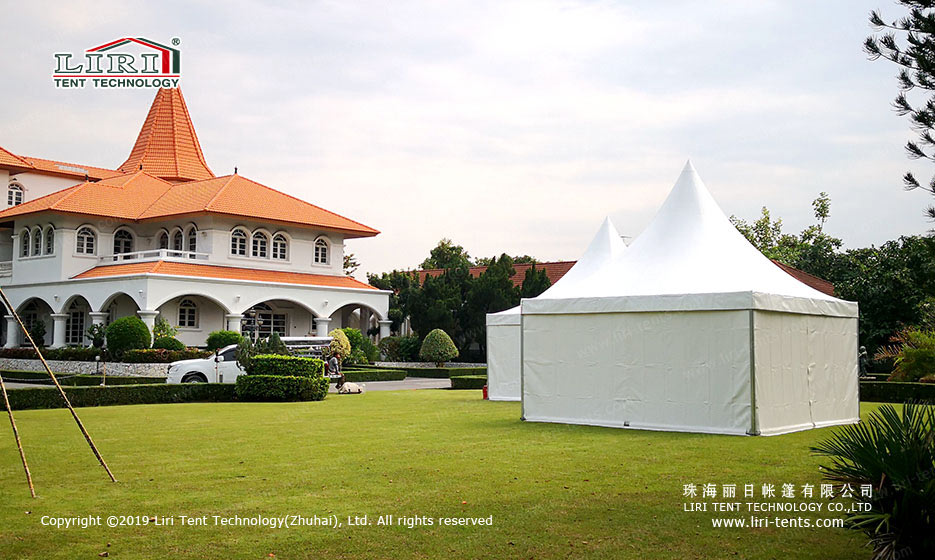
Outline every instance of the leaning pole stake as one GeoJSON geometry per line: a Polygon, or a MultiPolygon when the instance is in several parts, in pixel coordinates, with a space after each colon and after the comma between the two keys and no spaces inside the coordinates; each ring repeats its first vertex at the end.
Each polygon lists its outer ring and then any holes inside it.
{"type": "MultiPolygon", "coordinates": [[[[57,388],[75,421],[98,461],[105,470],[112,481],[116,483],[116,479],[98,450],[92,439],[71,404],[65,392],[47,363],[38,347],[8,299],[1,287],[0,290],[0,298],[2,298],[3,303],[16,320],[23,333],[32,346],[47,372],[57,388]]],[[[10,414],[12,419],[12,411],[10,414]]]]}
{"type": "Polygon", "coordinates": [[[0,375],[0,389],[2,391],[5,407],[8,412],[13,432],[24,469],[27,481],[32,498],[36,498],[36,495],[30,471],[28,466],[15,421],[12,409],[10,405],[4,380],[0,375]]]}

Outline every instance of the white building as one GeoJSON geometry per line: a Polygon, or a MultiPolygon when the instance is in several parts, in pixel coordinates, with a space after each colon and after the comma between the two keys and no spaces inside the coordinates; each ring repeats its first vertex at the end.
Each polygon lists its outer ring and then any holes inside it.
{"type": "MultiPolygon", "coordinates": [[[[160,89],[127,160],[114,171],[13,154],[0,146],[0,185],[6,185],[6,196],[0,203],[0,284],[27,325],[43,320],[46,326],[46,343],[53,347],[89,344],[84,332],[91,325],[136,313],[151,328],[159,315],[179,329],[178,339],[189,345],[204,345],[208,332],[224,329],[291,336],[322,335],[337,327],[379,328],[380,336],[389,335],[388,306],[389,294],[343,274],[344,240],[378,235],[379,231],[235,174],[216,178],[206,163],[181,93],[178,89],[160,89]]],[[[24,339],[8,310],[0,335],[8,348],[21,345],[24,339]]]]}

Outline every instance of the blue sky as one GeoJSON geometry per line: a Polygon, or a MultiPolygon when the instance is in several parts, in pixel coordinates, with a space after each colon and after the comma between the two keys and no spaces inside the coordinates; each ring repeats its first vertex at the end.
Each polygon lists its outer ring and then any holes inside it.
{"type": "Polygon", "coordinates": [[[832,196],[832,216],[825,229],[855,248],[930,229],[921,212],[930,199],[922,192],[902,192],[900,176],[909,168],[927,179],[935,169],[905,158],[902,146],[912,136],[907,123],[889,108],[896,91],[895,68],[887,62],[869,62],[861,50],[870,9],[880,8],[890,20],[903,14],[895,3],[877,1],[777,2],[399,2],[75,2],[68,5],[3,1],[8,26],[0,37],[5,84],[0,91],[0,145],[16,153],[112,167],[126,159],[153,96],[153,91],[56,90],[51,84],[52,52],[82,50],[120,36],[144,36],[161,42],[181,38],[183,90],[209,164],[217,174],[229,174],[236,165],[243,175],[381,229],[378,238],[347,242],[363,264],[361,272],[414,267],[443,236],[465,246],[471,255],[530,254],[544,260],[576,259],[607,214],[623,234],[634,236],[648,223],[689,157],[726,213],[753,219],[764,204],[794,232],[812,222],[810,202],[823,190],[832,196]]]}

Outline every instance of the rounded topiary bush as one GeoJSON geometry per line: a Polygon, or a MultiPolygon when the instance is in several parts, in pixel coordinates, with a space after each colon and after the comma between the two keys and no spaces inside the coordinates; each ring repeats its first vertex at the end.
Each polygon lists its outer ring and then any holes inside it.
{"type": "Polygon", "coordinates": [[[423,360],[428,361],[435,362],[438,367],[442,367],[444,363],[458,356],[459,352],[457,348],[447,333],[440,329],[435,329],[430,331],[423,341],[419,355],[423,360]]]}
{"type": "Polygon", "coordinates": [[[152,346],[154,349],[177,350],[184,350],[185,346],[183,343],[174,337],[165,336],[163,337],[156,338],[152,346]]]}
{"type": "Polygon", "coordinates": [[[240,343],[243,338],[240,333],[234,331],[224,330],[214,331],[209,334],[206,341],[207,349],[213,351],[231,345],[240,343]]]}
{"type": "Polygon", "coordinates": [[[349,357],[351,350],[351,345],[347,336],[341,329],[334,329],[329,334],[333,339],[330,345],[329,350],[331,355],[339,355],[343,358],[349,357]]]}
{"type": "Polygon", "coordinates": [[[147,349],[151,347],[151,335],[149,329],[140,318],[133,316],[118,318],[107,327],[106,335],[107,349],[112,355],[119,357],[128,350],[147,349]]]}

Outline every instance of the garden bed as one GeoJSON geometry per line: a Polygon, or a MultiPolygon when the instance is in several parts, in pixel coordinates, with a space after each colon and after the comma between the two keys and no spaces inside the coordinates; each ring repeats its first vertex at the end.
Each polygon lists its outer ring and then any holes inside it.
{"type": "MultiPolygon", "coordinates": [[[[165,377],[128,376],[117,376],[109,375],[105,377],[100,375],[70,374],[55,372],[56,377],[62,386],[88,386],[101,385],[102,381],[106,381],[106,385],[163,384],[167,381],[165,377]]],[[[48,373],[27,371],[0,371],[0,376],[7,382],[15,382],[38,383],[54,385],[48,373]]]]}
{"type": "Polygon", "coordinates": [[[929,383],[897,382],[893,381],[860,381],[860,400],[866,402],[901,403],[912,400],[922,400],[935,402],[935,384],[929,383]]]}
{"type": "MultiPolygon", "coordinates": [[[[198,402],[227,402],[236,400],[234,384],[149,384],[147,385],[129,385],[101,387],[64,387],[66,394],[74,407],[88,407],[139,404],[152,404],[198,402]]],[[[65,404],[58,391],[53,387],[12,389],[8,391],[10,406],[14,410],[64,408],[65,404]]]]}

